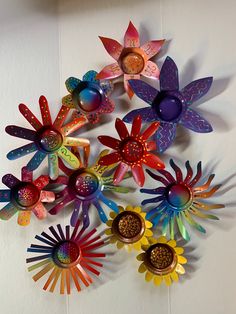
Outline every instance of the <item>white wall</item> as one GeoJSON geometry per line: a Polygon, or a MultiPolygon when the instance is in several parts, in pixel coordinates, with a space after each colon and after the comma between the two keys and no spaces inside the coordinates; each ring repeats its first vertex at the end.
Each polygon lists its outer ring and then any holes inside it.
{"type": "MultiPolygon", "coordinates": [[[[62,297],[57,294],[52,295],[41,290],[42,283],[36,286],[27,272],[25,263],[26,249],[36,234],[47,228],[49,223],[68,222],[69,216],[53,217],[41,223],[32,219],[32,223],[26,230],[18,227],[14,218],[7,223],[0,223],[0,293],[0,314],[52,313],[81,314],[135,313],[186,314],[206,313],[211,314],[232,314],[236,313],[235,287],[236,275],[234,270],[236,261],[234,239],[236,235],[236,222],[234,188],[235,190],[235,140],[236,136],[235,121],[235,93],[236,47],[234,38],[236,5],[234,0],[219,1],[207,0],[150,0],[146,1],[136,0],[59,0],[59,21],[57,17],[57,3],[53,1],[0,0],[0,20],[1,118],[0,127],[2,148],[0,176],[10,171],[18,176],[23,161],[10,162],[5,159],[5,154],[20,142],[3,134],[6,124],[18,124],[27,126],[27,122],[23,120],[17,110],[17,104],[22,101],[30,105],[33,111],[38,113],[37,98],[43,92],[48,98],[55,114],[60,97],[65,95],[64,81],[69,76],[81,77],[89,69],[97,70],[112,61],[96,36],[101,35],[121,40],[130,19],[139,28],[142,40],[165,38],[169,41],[157,61],[161,65],[166,55],[173,57],[179,66],[182,86],[193,79],[211,75],[215,76],[215,82],[205,102],[195,104],[195,108],[211,122],[214,128],[214,133],[205,135],[179,132],[177,144],[170,148],[164,156],[167,161],[171,156],[181,163],[189,159],[194,166],[201,159],[206,172],[216,172],[216,183],[224,183],[218,202],[229,204],[225,209],[214,211],[222,220],[213,223],[203,222],[208,232],[206,236],[201,236],[196,232],[192,231],[192,241],[185,247],[191,264],[187,267],[188,273],[179,284],[175,284],[169,289],[164,286],[157,288],[145,283],[141,275],[137,273],[137,265],[134,256],[120,252],[110,259],[109,270],[104,270],[104,276],[88,289],[79,294],[74,291],[70,297],[62,297]],[[182,141],[188,144],[183,146],[182,141]]],[[[97,134],[115,133],[113,120],[117,116],[123,116],[130,108],[143,106],[142,102],[135,96],[131,104],[124,94],[116,99],[117,108],[113,114],[104,119],[103,123],[81,135],[88,136],[92,143],[92,158],[100,146],[96,141],[97,134]]],[[[141,200],[138,189],[136,193],[128,195],[126,199],[119,200],[121,204],[129,203],[134,204],[141,200]]],[[[153,184],[148,179],[147,186],[153,184]]]]}

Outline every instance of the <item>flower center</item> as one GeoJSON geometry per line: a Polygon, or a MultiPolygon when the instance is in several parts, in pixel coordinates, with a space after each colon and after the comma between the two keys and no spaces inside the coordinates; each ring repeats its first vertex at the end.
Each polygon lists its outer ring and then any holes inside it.
{"type": "Polygon", "coordinates": [[[189,189],[189,188],[182,184],[175,184],[169,187],[167,194],[167,200],[172,206],[181,208],[183,207],[190,201],[191,197],[191,193],[189,189]]]}
{"type": "Polygon", "coordinates": [[[80,250],[76,243],[73,242],[68,240],[61,243],[55,248],[54,257],[56,261],[57,262],[61,265],[65,267],[77,261],[80,255],[80,250]]]}
{"type": "Polygon", "coordinates": [[[62,145],[63,144],[63,140],[62,136],[60,132],[54,129],[50,128],[46,128],[41,132],[39,133],[39,137],[38,141],[40,148],[44,151],[49,153],[57,151],[62,145]]]}
{"type": "Polygon", "coordinates": [[[94,88],[87,87],[80,91],[78,99],[78,106],[82,109],[87,112],[90,112],[95,110],[100,106],[101,102],[102,99],[100,94],[99,91],[94,88]]]}
{"type": "Polygon", "coordinates": [[[157,113],[160,118],[161,119],[168,122],[171,122],[177,119],[180,115],[182,111],[182,104],[180,100],[176,97],[172,96],[166,96],[160,99],[158,96],[157,98],[153,103],[155,109],[157,113]]]}
{"type": "Polygon", "coordinates": [[[123,159],[129,162],[135,162],[141,159],[143,155],[143,145],[139,142],[137,140],[131,139],[127,139],[122,145],[121,152],[123,159]]]}
{"type": "Polygon", "coordinates": [[[138,74],[143,70],[144,66],[144,61],[143,57],[139,54],[134,52],[130,52],[123,57],[121,61],[121,65],[123,70],[126,74],[138,74]]]}
{"type": "Polygon", "coordinates": [[[130,243],[134,243],[138,241],[143,236],[145,229],[143,220],[138,214],[131,211],[126,211],[117,215],[113,222],[112,228],[114,233],[121,242],[130,243]]]}
{"type": "Polygon", "coordinates": [[[92,195],[98,190],[99,186],[99,181],[98,177],[94,174],[90,172],[85,169],[81,169],[79,170],[74,172],[70,179],[69,184],[69,186],[75,195],[79,198],[85,198],[91,195],[92,195]]]}
{"type": "Polygon", "coordinates": [[[149,258],[152,265],[156,268],[162,270],[168,267],[173,263],[174,257],[173,251],[168,245],[159,243],[155,245],[154,246],[149,252],[149,258]]]}
{"type": "Polygon", "coordinates": [[[13,189],[12,194],[13,192],[12,196],[13,200],[17,203],[17,205],[25,209],[26,208],[30,208],[36,204],[39,200],[40,196],[40,193],[36,186],[31,183],[22,182],[13,189]]]}

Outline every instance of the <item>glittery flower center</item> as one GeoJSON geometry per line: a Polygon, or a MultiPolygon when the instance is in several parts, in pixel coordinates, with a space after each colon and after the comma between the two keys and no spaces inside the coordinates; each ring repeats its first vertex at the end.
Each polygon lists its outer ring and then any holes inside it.
{"type": "Polygon", "coordinates": [[[128,139],[122,143],[121,152],[122,156],[126,162],[136,162],[142,158],[143,154],[143,147],[141,143],[136,140],[132,139],[128,139]]]}
{"type": "Polygon", "coordinates": [[[88,197],[92,195],[98,190],[100,185],[99,180],[99,178],[93,173],[85,168],[83,168],[74,172],[71,176],[69,180],[68,186],[71,192],[75,196],[79,198],[79,199],[83,199],[88,197]]]}
{"type": "Polygon", "coordinates": [[[39,200],[40,196],[40,193],[36,186],[30,183],[25,183],[23,182],[14,188],[12,192],[12,196],[13,200],[17,203],[17,205],[23,208],[30,208],[36,204],[39,200]]]}
{"type": "Polygon", "coordinates": [[[94,89],[96,88],[87,87],[80,91],[78,98],[78,106],[83,110],[87,112],[90,112],[95,110],[100,106],[102,98],[98,90],[94,89]]]}
{"type": "Polygon", "coordinates": [[[68,266],[73,263],[76,262],[79,257],[80,253],[80,250],[76,243],[75,243],[71,241],[64,241],[57,246],[55,250],[54,257],[58,263],[64,265],[64,266],[68,266]]]}
{"type": "Polygon", "coordinates": [[[152,105],[155,109],[159,117],[164,121],[170,122],[174,121],[179,118],[180,115],[182,111],[182,104],[180,100],[176,97],[166,94],[162,94],[160,93],[154,101],[152,105]]]}
{"type": "Polygon", "coordinates": [[[38,143],[39,145],[42,150],[49,153],[57,151],[62,145],[63,143],[63,139],[61,133],[54,129],[47,127],[49,128],[45,128],[39,133],[38,137],[38,143]]]}
{"type": "Polygon", "coordinates": [[[144,61],[143,57],[139,54],[134,52],[130,52],[122,57],[121,64],[123,70],[126,74],[130,74],[132,75],[141,73],[144,67],[144,61]]]}
{"type": "Polygon", "coordinates": [[[172,206],[181,208],[183,207],[190,201],[191,197],[191,193],[188,187],[182,184],[174,184],[169,187],[167,193],[167,200],[172,206]]]}
{"type": "Polygon", "coordinates": [[[151,264],[156,268],[159,269],[164,269],[168,267],[172,264],[174,257],[173,252],[169,246],[164,244],[158,244],[149,252],[150,256],[149,256],[151,264]]]}

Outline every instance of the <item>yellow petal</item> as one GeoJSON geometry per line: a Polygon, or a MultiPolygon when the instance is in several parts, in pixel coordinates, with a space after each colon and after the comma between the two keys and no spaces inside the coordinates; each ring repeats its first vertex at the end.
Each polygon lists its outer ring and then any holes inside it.
{"type": "Polygon", "coordinates": [[[181,264],[177,264],[176,269],[175,267],[175,271],[179,274],[184,274],[185,273],[185,269],[184,268],[181,264]]]}
{"type": "Polygon", "coordinates": [[[172,280],[177,282],[179,279],[179,277],[177,273],[175,272],[177,271],[173,271],[170,275],[172,279],[172,280]]]}
{"type": "Polygon", "coordinates": [[[142,218],[145,219],[146,215],[146,214],[147,213],[141,212],[139,213],[142,218]]]}
{"type": "Polygon", "coordinates": [[[146,254],[144,253],[142,253],[140,254],[135,258],[139,261],[143,261],[145,257],[146,254]]]}
{"type": "Polygon", "coordinates": [[[158,286],[160,285],[162,281],[162,277],[157,275],[154,277],[154,283],[157,287],[158,286]]]}
{"type": "Polygon", "coordinates": [[[181,247],[175,247],[174,249],[177,254],[180,255],[184,253],[184,249],[181,247]]]}
{"type": "Polygon", "coordinates": [[[125,209],[121,206],[118,206],[119,210],[119,212],[123,212],[124,210],[125,209]]]}
{"type": "Polygon", "coordinates": [[[125,210],[128,211],[134,211],[134,209],[131,205],[127,205],[129,206],[126,206],[125,210]]]}
{"type": "Polygon", "coordinates": [[[106,222],[107,226],[112,227],[113,221],[114,220],[109,220],[106,222]]]}
{"type": "Polygon", "coordinates": [[[186,264],[187,263],[187,259],[183,256],[178,255],[178,262],[181,264],[186,264]]]}
{"type": "Polygon", "coordinates": [[[113,210],[112,213],[111,211],[109,215],[110,217],[110,218],[114,219],[117,215],[113,210]]]}
{"type": "Polygon", "coordinates": [[[120,249],[124,247],[124,243],[123,243],[119,241],[117,243],[117,248],[120,249]]]}
{"type": "Polygon", "coordinates": [[[126,248],[129,254],[132,250],[132,246],[130,245],[126,245],[126,248]]]}
{"type": "Polygon", "coordinates": [[[167,240],[165,236],[162,236],[158,238],[157,241],[159,243],[167,243],[167,240]]]}
{"type": "Polygon", "coordinates": [[[150,221],[146,220],[145,223],[146,228],[152,228],[153,225],[150,221]]]}
{"type": "Polygon", "coordinates": [[[145,276],[145,280],[148,282],[152,280],[153,276],[154,276],[151,272],[147,271],[145,276]]]}
{"type": "Polygon", "coordinates": [[[170,286],[172,282],[169,274],[164,276],[163,276],[165,283],[167,286],[170,286]]]}
{"type": "Polygon", "coordinates": [[[140,265],[138,269],[139,274],[140,273],[144,273],[147,269],[145,265],[145,263],[144,263],[140,264],[140,265]]]}
{"type": "Polygon", "coordinates": [[[154,234],[153,233],[150,229],[146,229],[144,235],[148,237],[150,237],[154,234]]]}
{"type": "Polygon", "coordinates": [[[153,238],[155,237],[151,237],[148,239],[151,244],[156,244],[158,242],[157,239],[153,238]]]}
{"type": "Polygon", "coordinates": [[[140,249],[141,251],[141,242],[139,241],[135,243],[134,242],[133,247],[134,249],[139,251],[140,249]]]}
{"type": "Polygon", "coordinates": [[[133,210],[134,212],[139,213],[142,211],[141,207],[134,207],[133,210]]]}
{"type": "Polygon", "coordinates": [[[112,233],[112,229],[106,229],[105,232],[106,235],[111,235],[112,233]]]}
{"type": "Polygon", "coordinates": [[[117,241],[117,237],[115,236],[111,236],[113,237],[110,237],[109,241],[110,239],[110,243],[116,243],[117,241]]]}
{"type": "Polygon", "coordinates": [[[174,240],[170,240],[167,242],[168,244],[169,245],[173,248],[177,247],[176,246],[176,241],[174,240]]]}
{"type": "Polygon", "coordinates": [[[146,237],[144,236],[143,236],[140,241],[141,241],[141,244],[144,245],[148,245],[149,243],[146,237]]]}

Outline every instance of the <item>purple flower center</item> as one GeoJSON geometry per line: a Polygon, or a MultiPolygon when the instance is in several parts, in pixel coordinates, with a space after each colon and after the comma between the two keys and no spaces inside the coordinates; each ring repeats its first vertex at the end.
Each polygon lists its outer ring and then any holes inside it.
{"type": "Polygon", "coordinates": [[[179,118],[180,115],[182,111],[182,104],[181,100],[174,96],[160,93],[157,97],[153,102],[152,106],[153,106],[160,119],[167,122],[172,122],[179,118]]]}

